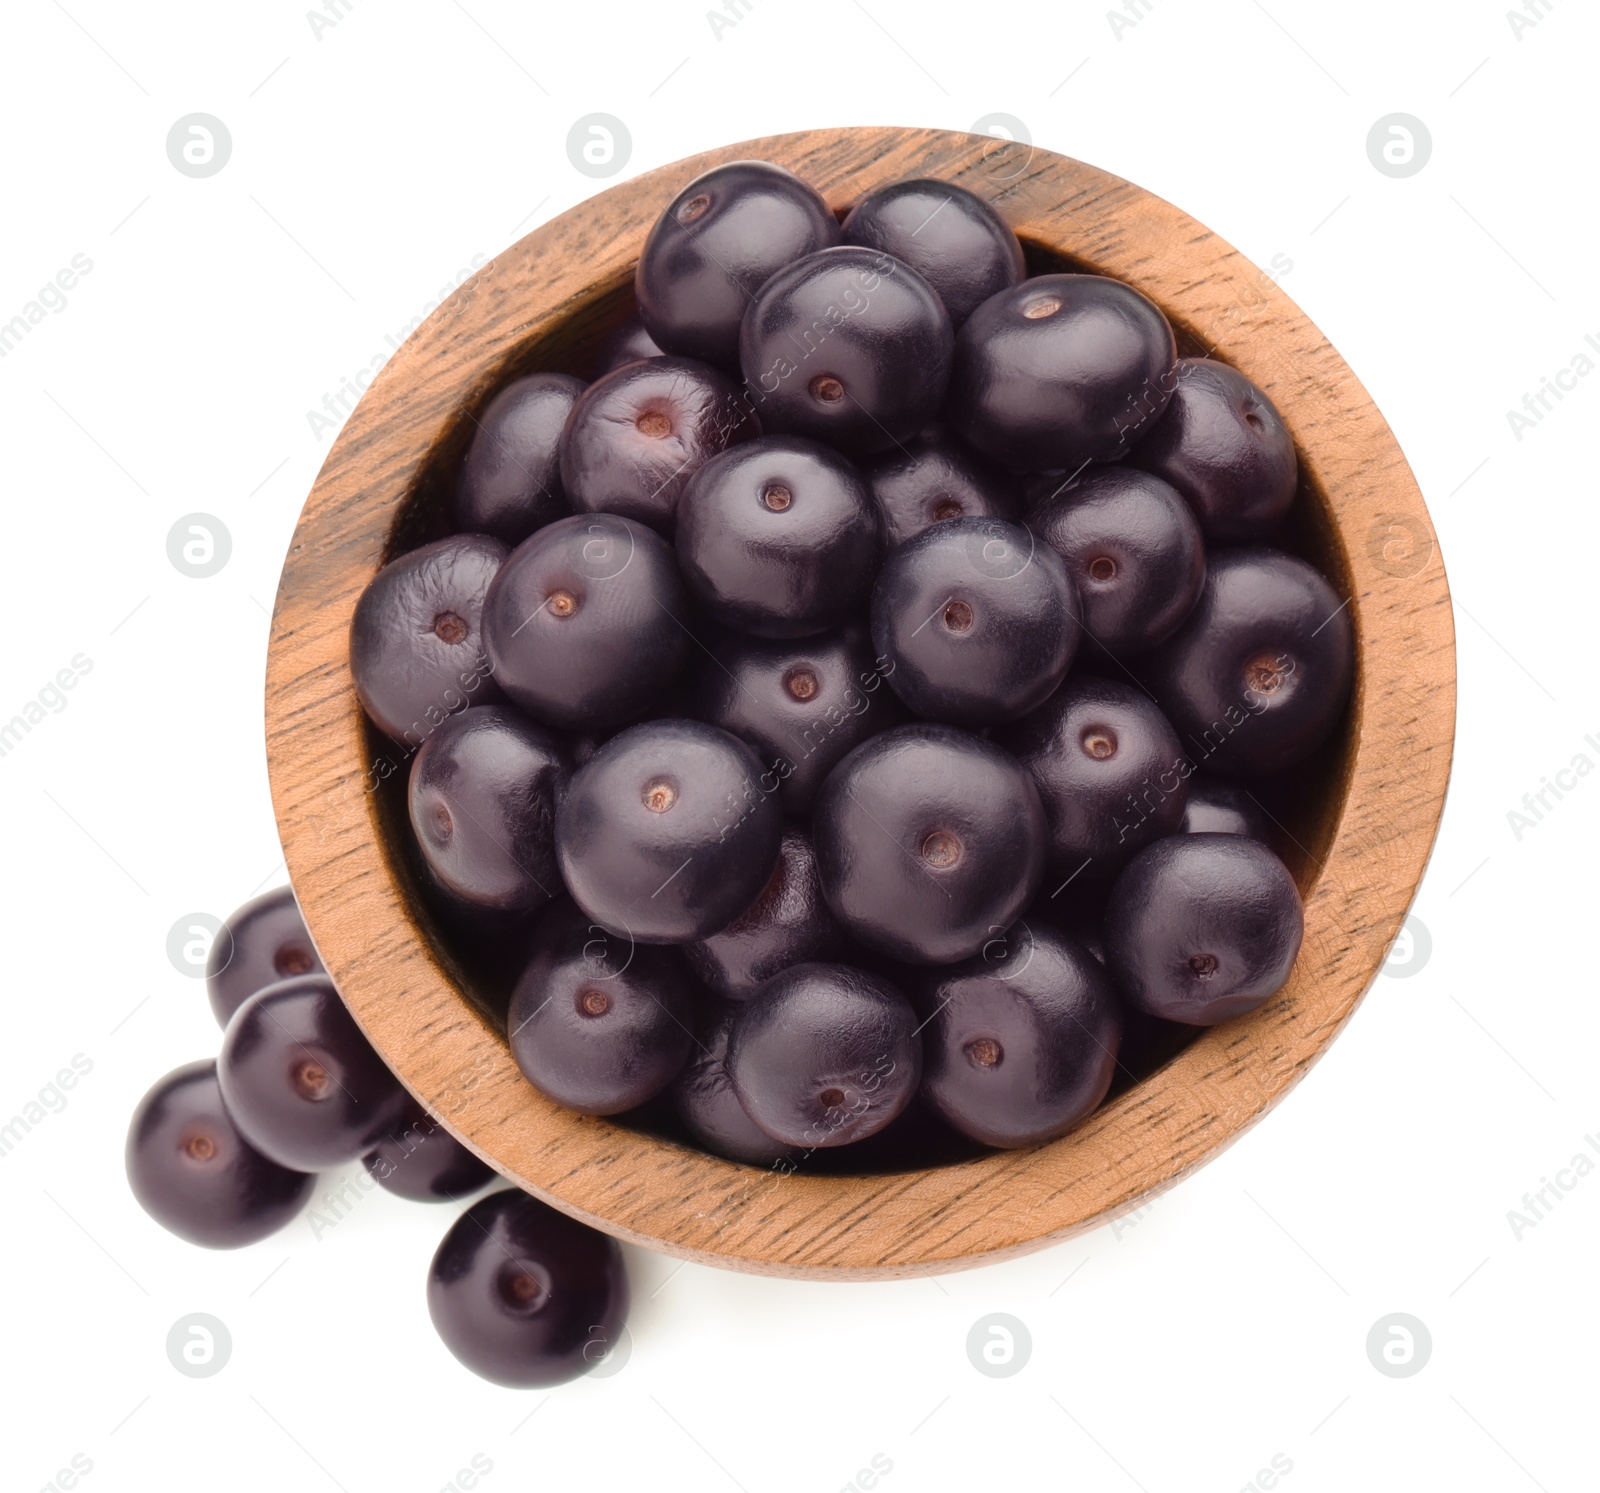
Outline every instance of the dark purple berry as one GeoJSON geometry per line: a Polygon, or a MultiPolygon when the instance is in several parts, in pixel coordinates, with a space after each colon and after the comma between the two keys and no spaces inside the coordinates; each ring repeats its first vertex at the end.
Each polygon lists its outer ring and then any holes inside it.
{"type": "Polygon", "coordinates": [[[602,1362],[617,1345],[627,1313],[629,1290],[617,1241],[518,1190],[508,1188],[481,1199],[458,1218],[433,1256],[427,1283],[428,1309],[435,1328],[448,1350],[469,1370],[492,1383],[514,1388],[550,1386],[576,1378],[602,1362]]]}
{"type": "Polygon", "coordinates": [[[643,944],[692,942],[719,931],[748,908],[767,883],[777,858],[782,820],[773,785],[762,784],[762,766],[749,747],[719,728],[695,721],[663,719],[630,728],[609,740],[572,778],[557,810],[556,841],[562,873],[573,898],[596,923],[643,944]]]}
{"type": "Polygon", "coordinates": [[[1148,650],[1168,637],[1183,621],[1198,598],[1205,574],[1205,558],[1199,526],[1180,495],[1158,477],[1126,467],[1109,467],[1054,486],[1026,514],[1027,527],[1062,558],[1082,600],[1084,631],[1112,656],[1127,656],[1148,650]]]}
{"type": "Polygon", "coordinates": [[[508,1039],[514,1057],[527,1080],[554,1101],[584,1114],[610,1115],[634,1108],[660,1092],[677,1075],[690,1051],[694,1009],[691,981],[676,951],[641,946],[596,926],[565,900],[544,912],[529,942],[534,951],[515,987],[508,1016],[508,1039]]]}
{"type": "Polygon", "coordinates": [[[315,1176],[284,1167],[259,1152],[242,1135],[224,1107],[217,1080],[217,1063],[208,1060],[187,1064],[166,1075],[143,1097],[134,1113],[127,1136],[125,1162],[130,1188],[142,1208],[159,1224],[188,1242],[211,1248],[238,1248],[255,1242],[281,1229],[297,1215],[315,1183],[315,1176]]]}
{"type": "Polygon", "coordinates": [[[570,770],[565,751],[556,736],[506,706],[475,707],[448,720],[425,743],[412,762],[408,791],[409,819],[425,861],[436,880],[451,894],[469,903],[510,911],[527,911],[542,904],[561,890],[553,834],[555,803],[570,770]]]}
{"type": "Polygon", "coordinates": [[[431,543],[389,562],[369,583],[356,604],[350,633],[350,668],[357,695],[368,716],[393,739],[416,747],[450,714],[474,704],[496,703],[502,698],[484,644],[481,621],[486,593],[509,552],[504,542],[486,535],[464,534],[431,543]]]}
{"type": "Polygon", "coordinates": [[[725,376],[706,364],[672,356],[623,364],[590,385],[572,408],[561,442],[561,477],[574,511],[620,515],[670,535],[680,495],[694,473],[712,456],[759,433],[738,388],[725,376]]]}
{"type": "Polygon", "coordinates": [[[329,979],[313,974],[269,987],[244,1002],[228,1025],[217,1067],[221,1093],[230,1115],[250,1144],[279,1164],[305,1172],[326,1169],[363,1156],[403,1118],[410,1099],[354,1021],[329,979]]]}
{"type": "Polygon", "coordinates": [[[663,356],[665,352],[651,337],[639,316],[631,316],[606,337],[596,356],[591,377],[598,378],[628,363],[663,356]]]}
{"type": "Polygon", "coordinates": [[[807,813],[824,778],[847,752],[878,731],[906,722],[909,713],[886,681],[887,662],[876,658],[864,628],[855,628],[794,642],[770,642],[731,635],[712,644],[699,669],[691,713],[749,742],[768,769],[768,781],[775,781],[784,811],[793,814],[807,813]]]}
{"type": "Polygon", "coordinates": [[[325,971],[298,907],[292,888],[286,885],[251,900],[233,912],[210,946],[206,975],[210,1003],[219,1025],[224,1028],[240,1005],[259,990],[286,979],[325,971]]]}
{"type": "Polygon", "coordinates": [[[936,426],[873,460],[864,469],[878,513],[885,549],[892,549],[939,522],[966,517],[986,517],[1016,522],[1021,508],[1013,479],[959,444],[945,429],[936,426]]]}
{"type": "Polygon", "coordinates": [[[793,1147],[828,1148],[860,1140],[884,1128],[907,1106],[919,1083],[922,1057],[917,1018],[906,998],[889,983],[860,969],[836,964],[795,965],[766,984],[735,1015],[727,1060],[728,1073],[747,1113],[765,1133],[793,1147]]]}
{"type": "Polygon", "coordinates": [[[1120,1004],[1109,976],[1088,950],[1046,924],[1024,920],[997,937],[978,956],[952,968],[928,972],[916,995],[930,1019],[924,1033],[927,1093],[948,1122],[964,1134],[991,1147],[1021,1147],[1045,1142],[1067,1133],[1097,1108],[1112,1084],[1121,1032],[1120,1004]]]}
{"type": "Polygon", "coordinates": [[[1214,551],[1199,601],[1177,633],[1141,661],[1142,675],[1196,765],[1233,777],[1257,777],[1299,764],[1327,739],[1343,714],[1354,674],[1353,632],[1348,606],[1307,562],[1271,549],[1214,551]]]}
{"type": "Polygon", "coordinates": [[[559,453],[561,435],[570,411],[586,385],[580,380],[567,374],[543,372],[520,377],[501,390],[475,420],[474,435],[456,482],[453,512],[458,530],[489,534],[514,547],[537,529],[569,512],[560,478],[559,453]]]}
{"type": "Polygon", "coordinates": [[[1227,833],[1245,835],[1271,847],[1275,840],[1274,822],[1254,794],[1247,787],[1203,774],[1196,774],[1190,778],[1181,831],[1187,833],[1227,833]]]}
{"type": "Polygon", "coordinates": [[[643,713],[669,688],[684,656],[688,638],[682,623],[689,602],[670,545],[657,534],[627,518],[598,514],[575,516],[545,527],[519,547],[507,562],[484,603],[484,627],[495,676],[511,702],[538,720],[562,730],[592,731],[619,724],[643,713]]]}
{"type": "Polygon", "coordinates": [[[1291,506],[1297,483],[1297,459],[1293,441],[1271,401],[1250,380],[1224,364],[1205,358],[1180,359],[1175,368],[1176,385],[1166,411],[1149,427],[1130,456],[1130,463],[1160,476],[1180,492],[1192,508],[1208,540],[1217,543],[1248,543],[1264,541],[1291,506]]]}
{"type": "Polygon", "coordinates": [[[848,932],[870,947],[912,964],[953,963],[976,954],[988,939],[1011,924],[1032,898],[1042,878],[1046,851],[1045,815],[1033,779],[1011,755],[975,736],[943,725],[911,724],[876,735],[842,759],[822,787],[813,818],[813,838],[824,896],[848,932]]]}
{"type": "Polygon", "coordinates": [[[452,1200],[470,1195],[489,1183],[497,1173],[447,1131],[439,1121],[419,1106],[413,1106],[408,1118],[362,1158],[364,1168],[387,1191],[412,1201],[427,1202],[452,1200]]]}
{"type": "Polygon", "coordinates": [[[834,446],[852,457],[871,456],[912,438],[931,421],[939,409],[949,376],[952,339],[949,317],[935,292],[915,270],[878,251],[841,245],[806,257],[775,273],[746,312],[741,335],[741,367],[765,430],[808,437],[834,446]]]}
{"type": "Polygon", "coordinates": [[[718,166],[689,182],[652,227],[637,266],[635,288],[641,318],[661,347],[670,353],[705,361],[734,372],[739,368],[739,330],[747,306],[773,274],[798,259],[840,242],[840,225],[814,188],[784,168],[760,161],[737,161],[718,166]]]}
{"type": "Polygon", "coordinates": [[[729,1000],[747,1000],[759,986],[793,964],[846,958],[847,939],[823,898],[811,841],[804,830],[792,826],[784,829],[777,862],[767,883],[754,904],[720,932],[683,949],[690,966],[711,991],[729,1000]]]}
{"type": "Polygon", "coordinates": [[[675,1110],[692,1138],[707,1151],[723,1158],[763,1167],[793,1157],[796,1149],[770,1137],[750,1118],[734,1089],[726,1068],[729,1038],[736,1008],[718,1003],[704,1014],[690,1059],[674,1081],[670,1093],[675,1110]]]}
{"type": "Polygon", "coordinates": [[[1043,706],[995,734],[996,743],[1012,752],[1033,777],[1046,812],[1051,854],[1058,871],[1092,879],[1109,877],[1150,842],[1179,830],[1183,816],[1189,769],[1175,732],[1149,697],[1130,685],[1089,676],[1070,678],[1043,706]]]}
{"type": "Polygon", "coordinates": [[[982,1155],[982,1148],[950,1126],[929,1100],[925,1084],[921,1085],[903,1110],[880,1131],[844,1146],[804,1154],[805,1170],[814,1174],[851,1175],[855,1176],[918,1171],[982,1155]]]}
{"type": "Polygon", "coordinates": [[[873,192],[859,202],[842,223],[845,242],[883,251],[920,272],[943,301],[954,327],[959,328],[975,308],[992,295],[1023,280],[1026,271],[1021,244],[989,204],[970,192],[949,182],[923,178],[898,182],[873,192]]]}
{"type": "Polygon", "coordinates": [[[890,552],[872,594],[871,621],[874,648],[893,666],[886,674],[893,689],[916,715],[979,729],[1019,717],[1043,702],[1064,679],[1076,651],[1080,630],[1078,597],[1059,555],[1019,526],[986,518],[963,518],[936,525],[890,552]]]}
{"type": "Polygon", "coordinates": [[[1190,1025],[1212,1025],[1256,1009],[1285,985],[1302,941],[1305,921],[1299,893],[1287,869],[1267,847],[1242,835],[1204,834],[1173,835],[1148,847],[1127,866],[1113,885],[1107,908],[1105,934],[1108,965],[1127,998],[1149,1014],[1190,1025]]]}
{"type": "Polygon", "coordinates": [[[1073,472],[1089,461],[1111,461],[1121,456],[1168,404],[1176,352],[1173,332],[1158,307],[1130,286],[1098,275],[1054,274],[1028,279],[989,298],[970,315],[957,338],[945,417],[962,438],[1011,470],[1073,472]]]}
{"type": "Polygon", "coordinates": [[[778,638],[804,637],[839,625],[864,608],[879,561],[878,523],[869,490],[857,469],[835,452],[804,438],[767,436],[712,457],[694,476],[679,501],[676,546],[684,577],[714,620],[751,635],[778,638]]]}

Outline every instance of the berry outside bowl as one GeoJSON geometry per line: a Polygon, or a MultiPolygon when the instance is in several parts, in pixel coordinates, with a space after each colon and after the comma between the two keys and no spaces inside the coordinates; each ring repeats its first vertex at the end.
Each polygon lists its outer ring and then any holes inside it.
{"type": "Polygon", "coordinates": [[[267,673],[266,734],[275,812],[294,886],[319,951],[355,1017],[409,1089],[473,1150],[527,1191],[620,1238],[680,1257],[757,1273],[824,1279],[866,1279],[954,1270],[1038,1250],[1141,1205],[1227,1146],[1282,1098],[1340,1030],[1382,966],[1427,864],[1443,807],[1452,754],[1455,702],[1454,634],[1446,576],[1426,507],[1398,444],[1365,390],[1325,338],[1255,265],[1180,210],[1125,181],[1061,155],[989,137],[922,129],[861,128],[801,132],[739,143],[672,164],[604,191],[505,249],[437,308],[373,380],[332,448],[299,519],[276,597],[267,673]],[[451,475],[470,439],[473,414],[505,379],[542,367],[584,370],[602,340],[627,314],[635,262],[652,221],[687,179],[721,162],[752,157],[784,164],[815,185],[837,210],[879,185],[915,175],[951,180],[988,198],[1024,241],[1032,272],[1065,267],[1108,274],[1136,286],[1166,311],[1185,354],[1209,353],[1237,367],[1273,398],[1298,446],[1302,473],[1294,541],[1347,599],[1358,653],[1356,690],[1341,734],[1309,768],[1299,801],[1280,806],[1307,915],[1304,945],[1287,988],[1252,1014],[1212,1029],[1059,1141],[920,1171],[861,1176],[760,1172],[636,1130],[563,1110],[527,1085],[510,1057],[494,1002],[481,998],[422,899],[405,836],[403,789],[408,757],[365,723],[349,677],[348,634],[356,598],[386,558],[443,532],[451,475]]]}

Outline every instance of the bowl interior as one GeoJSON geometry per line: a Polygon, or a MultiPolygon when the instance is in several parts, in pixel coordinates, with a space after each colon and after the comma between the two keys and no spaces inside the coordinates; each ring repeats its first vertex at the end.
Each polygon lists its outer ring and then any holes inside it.
{"type": "MultiPolygon", "coordinates": [[[[634,312],[631,262],[625,275],[612,274],[576,302],[567,316],[544,334],[511,349],[494,367],[485,370],[479,387],[448,422],[395,513],[383,554],[386,560],[453,532],[449,515],[453,480],[477,427],[476,418],[505,382],[534,371],[558,371],[590,376],[603,340],[634,312]]],[[[388,777],[378,788],[376,809],[384,848],[397,881],[404,887],[410,913],[476,1013],[503,1044],[505,1011],[516,972],[499,945],[509,935],[491,920],[454,926],[431,897],[407,817],[404,772],[388,777]]],[[[1326,858],[1350,780],[1353,717],[1348,709],[1338,730],[1310,761],[1277,778],[1248,784],[1278,825],[1280,851],[1304,894],[1326,858]]],[[[1300,487],[1278,543],[1314,564],[1344,595],[1350,582],[1327,495],[1302,450],[1300,487]]],[[[1186,1040],[1176,1035],[1138,1067],[1122,1066],[1108,1098],[1118,1097],[1154,1075],[1200,1034],[1198,1028],[1186,1040]]],[[[1062,248],[1023,237],[1029,274],[1094,271],[1062,248]]],[[[813,1158],[819,1171],[872,1174],[883,1170],[867,1148],[848,1147],[813,1158]]],[[[1179,356],[1207,356],[1227,361],[1227,349],[1212,346],[1171,307],[1162,306],[1177,335],[1179,356]]],[[[620,1123],[693,1146],[669,1112],[651,1105],[620,1123]]],[[[368,722],[365,729],[372,753],[394,752],[394,746],[368,722]]],[[[841,217],[850,203],[831,203],[841,217]]]]}

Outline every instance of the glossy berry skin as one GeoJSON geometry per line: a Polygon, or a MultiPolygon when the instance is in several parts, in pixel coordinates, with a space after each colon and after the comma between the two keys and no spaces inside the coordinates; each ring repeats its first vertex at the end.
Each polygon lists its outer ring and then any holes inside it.
{"type": "Polygon", "coordinates": [[[813,817],[813,836],[823,894],[847,932],[871,948],[911,964],[951,964],[976,954],[996,930],[1010,926],[1041,884],[1046,855],[1046,820],[1032,777],[1013,757],[985,740],[947,726],[916,723],[878,734],[843,758],[823,785],[813,817]]]}
{"type": "Polygon", "coordinates": [[[1061,557],[1082,601],[1084,632],[1108,654],[1123,658],[1149,650],[1173,633],[1192,609],[1205,579],[1205,553],[1198,523],[1177,491],[1155,475],[1121,466],[1093,469],[1083,476],[1054,487],[1026,513],[1028,529],[1061,557]]]}
{"type": "Polygon", "coordinates": [[[617,1114],[646,1102],[672,1081],[689,1055],[694,1017],[693,986],[676,951],[638,946],[591,924],[587,916],[565,900],[542,914],[529,942],[534,951],[513,992],[508,1017],[508,1040],[522,1073],[541,1092],[566,1107],[591,1116],[617,1114]]]}
{"type": "Polygon", "coordinates": [[[1010,470],[1073,472],[1086,462],[1117,460],[1164,409],[1171,394],[1176,348],[1172,331],[1158,307],[1131,287],[1098,275],[1056,274],[1034,277],[994,295],[973,312],[957,337],[945,417],[963,439],[1010,470]]]}
{"type": "Polygon", "coordinates": [[[766,984],[735,1015],[726,1066],[744,1109],[763,1131],[789,1146],[829,1148],[861,1140],[883,1129],[908,1105],[921,1078],[922,1056],[917,1017],[904,995],[887,981],[860,969],[838,964],[795,965],[766,984]]]}
{"type": "Polygon", "coordinates": [[[240,1131],[254,1147],[284,1167],[317,1172],[364,1156],[404,1117],[410,1099],[362,1033],[327,977],[313,975],[282,982],[253,995],[230,1020],[217,1066],[222,1098],[240,1131]]]}
{"type": "Polygon", "coordinates": [[[671,353],[708,362],[734,373],[739,367],[739,330],[747,305],[772,275],[796,260],[840,242],[840,225],[812,186],[781,167],[758,161],[737,161],[718,166],[691,181],[668,206],[649,232],[636,272],[635,291],[642,320],[660,346],[671,353]]]}
{"type": "Polygon", "coordinates": [[[1187,798],[1180,830],[1185,833],[1228,833],[1248,836],[1270,847],[1274,844],[1274,825],[1266,811],[1248,789],[1242,785],[1196,773],[1189,781],[1187,798]]]}
{"type": "Polygon", "coordinates": [[[1241,374],[1220,362],[1203,359],[1179,359],[1175,369],[1175,388],[1165,412],[1147,430],[1129,458],[1130,463],[1162,477],[1182,494],[1196,515],[1207,539],[1214,543],[1250,543],[1264,541],[1293,504],[1299,466],[1292,439],[1268,396],[1241,374]]]}
{"type": "Polygon", "coordinates": [[[984,200],[953,183],[923,178],[895,183],[869,194],[854,207],[843,223],[844,242],[885,252],[921,273],[940,297],[954,326],[958,329],[976,307],[992,295],[1021,281],[1026,273],[1022,248],[1015,235],[984,200]]]}
{"type": "Polygon", "coordinates": [[[467,532],[489,534],[514,547],[535,530],[569,512],[560,478],[559,449],[564,424],[585,386],[581,380],[563,373],[539,372],[515,380],[498,392],[474,423],[474,436],[456,480],[453,513],[457,529],[467,532]]]}
{"type": "Polygon", "coordinates": [[[982,1152],[982,1148],[953,1129],[928,1099],[925,1086],[920,1086],[904,1109],[883,1129],[866,1138],[838,1148],[801,1153],[805,1169],[812,1174],[860,1176],[915,1171],[972,1158],[982,1152]]]}
{"type": "Polygon", "coordinates": [[[834,628],[864,608],[877,568],[880,548],[877,519],[869,491],[859,471],[843,457],[816,442],[793,436],[767,436],[742,444],[711,459],[695,474],[679,500],[676,549],[684,578],[714,621],[759,637],[799,638],[834,628]]]}
{"type": "Polygon", "coordinates": [[[408,809],[413,832],[429,870],[445,890],[468,903],[509,911],[528,911],[560,892],[553,831],[555,804],[571,768],[560,739],[506,706],[483,706],[464,711],[439,727],[413,759],[408,786],[408,809]]]}
{"type": "Polygon", "coordinates": [[[872,595],[871,624],[874,648],[894,666],[887,676],[895,691],[918,717],[980,729],[1019,717],[1046,700],[1065,676],[1078,646],[1080,630],[1078,595],[1060,557],[1020,526],[992,519],[962,518],[938,524],[893,550],[887,557],[872,595]]]}
{"type": "Polygon", "coordinates": [[[864,628],[852,628],[795,642],[775,642],[730,635],[712,643],[697,675],[691,713],[749,742],[765,767],[763,786],[775,785],[785,813],[807,813],[826,775],[847,752],[877,732],[908,721],[909,714],[888,683],[887,663],[876,656],[864,628]]]}
{"type": "Polygon", "coordinates": [[[1131,685],[1091,676],[1078,676],[1068,680],[1043,706],[995,734],[995,743],[1012,752],[1033,777],[1046,812],[1051,857],[1058,871],[1093,880],[1111,876],[1148,843],[1180,829],[1187,792],[1187,763],[1175,732],[1149,697],[1131,685]]]}
{"type": "Polygon", "coordinates": [[[1256,840],[1232,834],[1186,834],[1157,841],[1133,860],[1114,883],[1107,906],[1105,936],[1108,965],[1127,999],[1151,1015],[1190,1025],[1212,1025],[1254,1010],[1279,991],[1287,981],[1304,934],[1303,908],[1294,882],[1280,860],[1256,840]]]}
{"type": "Polygon", "coordinates": [[[656,533],[629,519],[612,515],[579,515],[550,524],[517,548],[490,589],[484,605],[484,629],[495,678],[511,702],[539,722],[562,730],[597,731],[640,716],[669,689],[684,657],[688,639],[681,624],[689,603],[671,546],[656,533]]]}
{"type": "Polygon", "coordinates": [[[365,1169],[387,1191],[411,1201],[427,1202],[446,1201],[468,1196],[493,1180],[497,1173],[451,1135],[433,1116],[419,1106],[413,1106],[406,1120],[361,1159],[365,1169]]]}
{"type": "Polygon", "coordinates": [[[1176,634],[1141,661],[1142,675],[1197,766],[1233,777],[1257,777],[1298,764],[1327,739],[1342,716],[1355,672],[1350,611],[1323,577],[1303,560],[1267,548],[1213,551],[1199,602],[1176,634]]]}
{"type": "Polygon", "coordinates": [[[142,1098],[131,1119],[124,1161],[130,1188],[142,1208],[164,1228],[190,1243],[220,1249],[244,1247],[277,1232],[299,1213],[317,1178],[282,1166],[260,1153],[245,1139],[224,1108],[214,1060],[186,1064],[165,1076],[142,1098]]]}
{"type": "Polygon", "coordinates": [[[596,356],[592,376],[597,378],[627,363],[664,356],[664,351],[651,337],[642,320],[636,315],[621,324],[605,338],[596,356]]]}
{"type": "Polygon", "coordinates": [[[350,667],[356,692],[366,714],[394,740],[416,747],[447,715],[473,704],[497,703],[502,697],[485,650],[481,620],[487,591],[509,552],[504,542],[486,535],[464,534],[427,544],[390,562],[370,581],[354,608],[350,638],[350,667]]]}
{"type": "Polygon", "coordinates": [[[813,847],[806,831],[793,825],[783,830],[777,864],[757,900],[731,924],[706,940],[685,946],[684,954],[693,972],[717,995],[733,1002],[750,998],[763,983],[794,964],[847,958],[847,940],[822,895],[813,847]]]}
{"type": "Polygon", "coordinates": [[[563,877],[574,900],[597,924],[644,944],[673,944],[701,940],[729,924],[753,903],[770,877],[777,858],[782,824],[777,798],[761,784],[762,765],[747,745],[720,729],[697,721],[663,719],[628,728],[607,742],[573,776],[556,812],[556,846],[563,877]]]}
{"type": "Polygon", "coordinates": [[[289,885],[258,896],[234,911],[210,947],[206,975],[208,997],[219,1026],[225,1028],[236,1009],[259,990],[286,979],[325,971],[289,885]]]}
{"type": "Polygon", "coordinates": [[[986,517],[1015,522],[1021,509],[1014,480],[964,447],[942,427],[934,426],[900,446],[872,460],[864,470],[877,510],[885,548],[892,549],[939,522],[965,517],[986,517]]]}
{"type": "Polygon", "coordinates": [[[673,356],[626,363],[594,381],[574,405],[561,438],[561,478],[574,512],[618,514],[670,535],[679,498],[692,475],[711,457],[759,432],[740,391],[726,376],[705,364],[673,356]]]}
{"type": "Polygon", "coordinates": [[[970,961],[930,973],[916,991],[918,1007],[930,1018],[924,1032],[927,1093],[944,1118],[960,1132],[988,1146],[1012,1148],[1042,1143],[1069,1132],[1097,1108],[1112,1084],[1121,1034],[1120,1001],[1109,977],[1088,949],[1044,923],[1023,920],[970,961]]]}
{"type": "Polygon", "coordinates": [[[915,270],[877,251],[844,245],[807,256],[772,275],[746,313],[741,334],[741,367],[765,430],[814,438],[858,459],[888,450],[916,435],[933,419],[946,393],[953,341],[949,318],[936,293],[915,270]]]}
{"type": "Polygon", "coordinates": [[[619,1339],[628,1310],[629,1286],[617,1241],[516,1189],[506,1189],[479,1200],[456,1220],[432,1258],[427,1281],[428,1312],[446,1348],[469,1370],[492,1383],[514,1388],[551,1386],[576,1378],[603,1361],[619,1339]]]}
{"type": "Polygon", "coordinates": [[[770,1137],[750,1118],[734,1089],[726,1067],[729,1038],[737,1008],[719,1002],[702,1017],[691,1057],[672,1085],[670,1095],[677,1114],[695,1142],[714,1155],[756,1166],[767,1166],[795,1155],[795,1148],[770,1137]]]}

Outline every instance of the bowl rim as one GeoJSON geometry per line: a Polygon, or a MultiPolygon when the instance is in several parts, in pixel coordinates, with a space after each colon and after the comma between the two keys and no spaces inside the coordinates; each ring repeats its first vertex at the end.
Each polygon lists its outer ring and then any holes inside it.
{"type": "Polygon", "coordinates": [[[292,882],[317,949],[357,1021],[409,1090],[463,1142],[515,1184],[614,1236],[675,1256],[751,1272],[823,1279],[886,1278],[959,1269],[1044,1248],[1142,1205],[1233,1142],[1286,1094],[1344,1025],[1388,956],[1432,852],[1448,784],[1456,714],[1454,631],[1445,568],[1423,498],[1392,432],[1341,356],[1266,274],[1177,207],[1096,167],[1020,142],[929,128],[816,129],[739,142],[660,167],[600,192],[509,246],[436,308],[373,379],[333,444],[297,522],[273,608],[266,683],[266,743],[274,808],[292,882]],[[374,786],[389,773],[370,755],[348,668],[348,627],[357,596],[383,560],[396,516],[451,424],[536,342],[552,337],[581,307],[628,284],[648,227],[689,178],[737,158],[789,166],[840,208],[875,186],[917,175],[955,182],[986,197],[1019,234],[1143,290],[1188,336],[1217,351],[1272,397],[1300,449],[1304,489],[1324,513],[1344,575],[1359,664],[1329,852],[1303,879],[1307,935],[1288,986],[1256,1012],[1205,1032],[1167,1065],[1056,1142],[918,1171],[864,1177],[763,1172],[555,1106],[523,1080],[500,1033],[463,993],[421,928],[381,835],[374,786]]]}

